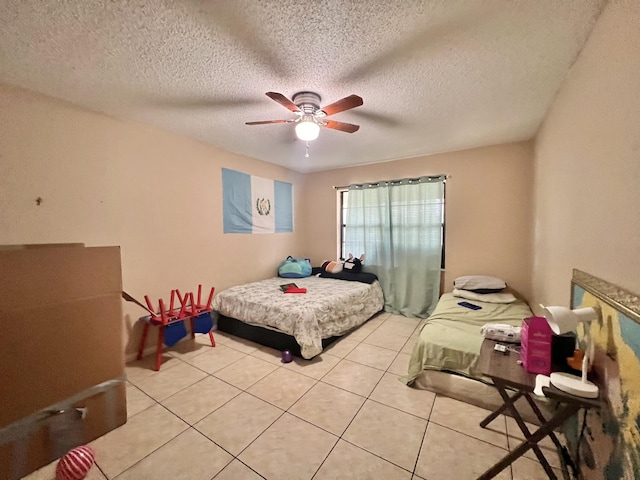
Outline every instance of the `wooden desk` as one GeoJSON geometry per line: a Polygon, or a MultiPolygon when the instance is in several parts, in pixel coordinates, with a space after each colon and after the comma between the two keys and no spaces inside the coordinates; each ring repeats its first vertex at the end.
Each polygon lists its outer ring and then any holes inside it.
{"type": "Polygon", "coordinates": [[[478,367],[483,374],[492,379],[499,393],[504,400],[504,404],[484,419],[479,425],[484,428],[502,413],[508,409],[518,425],[524,436],[525,440],[515,449],[508,454],[501,460],[481,475],[478,480],[491,479],[529,450],[533,450],[550,479],[557,480],[556,476],[537,444],[548,435],[560,451],[562,446],[553,431],[583,408],[599,407],[600,403],[598,399],[591,399],[574,396],[561,391],[552,386],[542,388],[545,396],[556,401],[558,406],[553,415],[550,419],[546,419],[535,402],[532,396],[535,386],[536,375],[527,373],[518,362],[520,356],[514,352],[502,353],[494,351],[494,347],[498,342],[490,340],[484,340],[478,362],[478,367]],[[535,432],[531,433],[516,408],[514,402],[521,397],[525,398],[538,418],[541,425],[535,432]],[[516,391],[510,397],[508,389],[516,391]]]}

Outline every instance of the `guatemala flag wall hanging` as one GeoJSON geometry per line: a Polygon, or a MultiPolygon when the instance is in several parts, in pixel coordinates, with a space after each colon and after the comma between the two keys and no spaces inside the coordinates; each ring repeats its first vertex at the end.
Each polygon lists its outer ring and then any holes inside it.
{"type": "Polygon", "coordinates": [[[223,202],[223,233],[268,233],[293,232],[293,184],[255,176],[224,168],[222,172],[223,202]]]}

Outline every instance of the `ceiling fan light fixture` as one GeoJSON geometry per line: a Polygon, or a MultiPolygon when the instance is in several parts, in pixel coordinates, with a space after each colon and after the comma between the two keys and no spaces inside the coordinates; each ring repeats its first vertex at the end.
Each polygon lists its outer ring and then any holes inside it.
{"type": "Polygon", "coordinates": [[[257,125],[287,123],[296,123],[295,130],[298,139],[308,142],[318,138],[320,127],[348,133],[354,133],[359,130],[359,125],[331,120],[325,120],[326,117],[363,105],[363,99],[357,95],[352,94],[324,107],[319,106],[321,99],[319,95],[313,92],[303,91],[295,94],[292,101],[280,93],[276,92],[267,92],[266,95],[270,98],[297,115],[297,119],[287,119],[246,122],[247,125],[257,125]]]}
{"type": "Polygon", "coordinates": [[[313,119],[309,118],[303,118],[295,127],[296,134],[299,139],[305,141],[311,141],[317,139],[320,131],[320,127],[313,119]]]}

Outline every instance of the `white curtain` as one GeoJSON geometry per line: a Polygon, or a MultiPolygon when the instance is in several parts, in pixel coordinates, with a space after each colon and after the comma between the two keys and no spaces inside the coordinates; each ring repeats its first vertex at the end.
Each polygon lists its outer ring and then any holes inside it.
{"type": "Polygon", "coordinates": [[[346,216],[345,240],[346,252],[358,257],[365,252],[364,270],[377,274],[384,293],[386,311],[412,317],[426,318],[432,311],[439,297],[443,234],[444,176],[440,176],[379,183],[368,185],[351,185],[348,192],[346,216]]]}

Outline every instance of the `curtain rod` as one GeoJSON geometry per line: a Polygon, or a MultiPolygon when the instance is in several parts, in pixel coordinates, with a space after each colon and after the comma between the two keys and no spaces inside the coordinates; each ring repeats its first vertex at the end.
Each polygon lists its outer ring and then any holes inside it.
{"type": "MultiPolygon", "coordinates": [[[[382,183],[399,183],[405,181],[418,181],[422,178],[435,179],[440,178],[444,178],[445,181],[451,178],[451,175],[447,175],[441,174],[443,175],[434,175],[418,177],[406,178],[403,179],[385,180],[374,182],[367,182],[356,184],[354,185],[368,185],[373,186],[378,185],[382,183]]],[[[333,186],[334,190],[347,189],[351,186],[350,185],[346,185],[344,186],[333,186]]]]}

